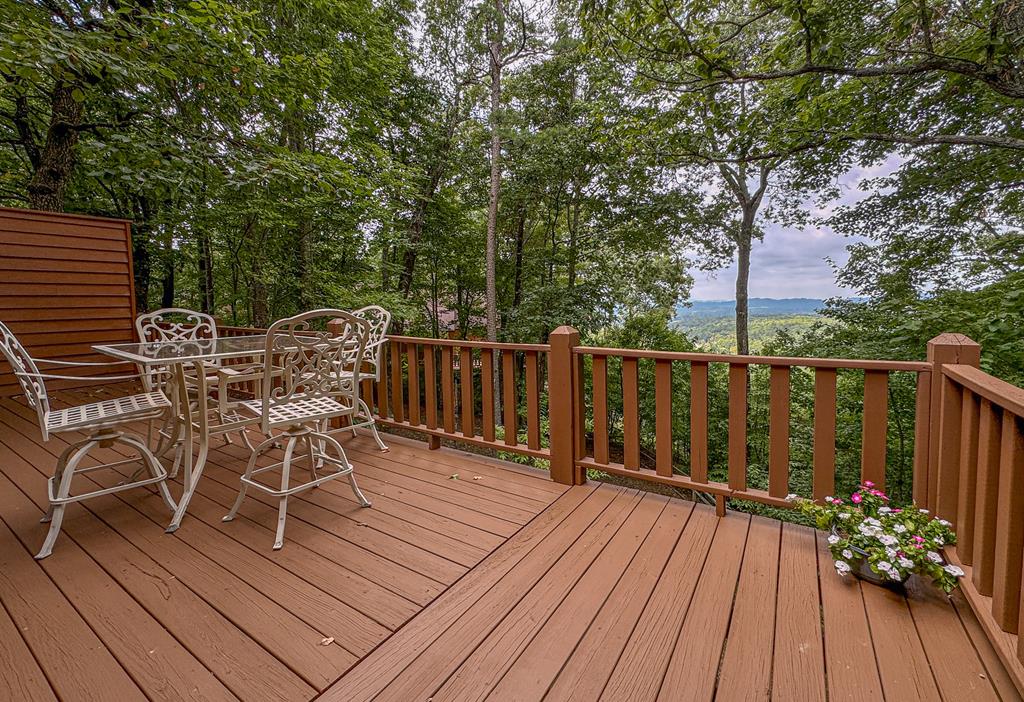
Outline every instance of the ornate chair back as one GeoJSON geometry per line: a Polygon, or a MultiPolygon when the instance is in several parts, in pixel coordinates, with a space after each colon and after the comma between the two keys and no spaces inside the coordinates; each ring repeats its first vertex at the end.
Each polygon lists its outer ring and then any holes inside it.
{"type": "Polygon", "coordinates": [[[345,311],[333,309],[320,309],[279,320],[268,329],[264,360],[264,378],[270,378],[275,372],[280,374],[281,384],[264,383],[262,398],[262,430],[269,433],[270,406],[315,397],[330,397],[349,407],[355,408],[358,402],[360,374],[370,330],[369,322],[345,311]]]}
{"type": "Polygon", "coordinates": [[[391,320],[391,313],[380,306],[372,305],[355,310],[351,314],[368,322],[370,326],[366,355],[363,361],[367,374],[372,374],[375,381],[379,382],[381,379],[382,365],[381,361],[383,344],[386,340],[386,336],[391,320]]]}
{"type": "Polygon", "coordinates": [[[46,418],[50,410],[48,398],[44,382],[39,375],[40,371],[32,357],[5,324],[0,321],[0,352],[9,364],[25,396],[30,407],[35,410],[41,433],[45,441],[48,437],[46,418]]]}
{"type": "MultiPolygon", "coordinates": [[[[140,342],[185,341],[204,339],[217,339],[216,321],[208,314],[182,308],[164,308],[138,315],[135,322],[140,342]]],[[[142,382],[147,392],[159,388],[162,371],[152,367],[148,369],[140,369],[142,382]]],[[[210,365],[219,366],[219,361],[213,361],[210,365]]]]}

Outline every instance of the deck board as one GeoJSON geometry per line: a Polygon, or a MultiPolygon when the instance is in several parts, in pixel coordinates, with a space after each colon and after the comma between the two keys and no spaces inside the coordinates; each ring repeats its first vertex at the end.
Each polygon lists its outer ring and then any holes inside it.
{"type": "MultiPolygon", "coordinates": [[[[41,443],[32,410],[11,400],[0,400],[0,699],[131,699],[434,700],[558,701],[565,700],[1020,700],[969,607],[913,581],[906,597],[835,575],[822,536],[808,529],[731,511],[722,520],[708,507],[609,484],[555,485],[540,471],[456,450],[429,451],[419,442],[388,436],[391,451],[382,454],[368,438],[340,435],[373,508],[361,510],[345,484],[332,482],[292,500],[284,550],[271,551],[277,502],[261,493],[251,495],[232,524],[219,521],[234,500],[247,452],[241,445],[216,445],[188,515],[175,535],[163,534],[167,509],[151,490],[139,489],[70,506],[54,555],[40,563],[31,557],[44,535],[45,482],[69,437],[41,443]]],[[[57,402],[96,399],[117,391],[108,386],[64,394],[57,402]]],[[[82,475],[80,486],[109,486],[121,478],[114,471],[82,475]]],[[[96,451],[104,461],[126,456],[117,446],[96,451]]]]}

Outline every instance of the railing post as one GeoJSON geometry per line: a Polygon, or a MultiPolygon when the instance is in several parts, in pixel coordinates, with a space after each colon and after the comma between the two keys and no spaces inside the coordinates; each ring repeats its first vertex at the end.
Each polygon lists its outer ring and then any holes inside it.
{"type": "Polygon", "coordinates": [[[551,480],[567,485],[582,484],[585,479],[584,472],[576,467],[577,448],[582,442],[582,417],[578,407],[581,391],[577,360],[572,350],[579,344],[579,333],[573,327],[561,326],[552,332],[549,337],[550,350],[548,356],[549,372],[548,376],[550,463],[551,480]]]}
{"type": "Polygon", "coordinates": [[[980,345],[963,334],[943,333],[927,343],[927,361],[932,365],[928,441],[928,454],[927,499],[926,508],[955,523],[958,498],[962,394],[959,387],[942,373],[942,365],[956,364],[980,367],[980,345]]]}

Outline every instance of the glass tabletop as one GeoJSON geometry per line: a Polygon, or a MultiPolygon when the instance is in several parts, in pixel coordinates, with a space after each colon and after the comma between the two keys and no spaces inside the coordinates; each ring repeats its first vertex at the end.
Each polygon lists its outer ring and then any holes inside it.
{"type": "Polygon", "coordinates": [[[92,346],[95,351],[117,358],[146,366],[193,362],[242,357],[260,356],[264,355],[267,338],[264,334],[248,336],[226,337],[215,339],[202,339],[179,341],[133,343],[92,346]]]}

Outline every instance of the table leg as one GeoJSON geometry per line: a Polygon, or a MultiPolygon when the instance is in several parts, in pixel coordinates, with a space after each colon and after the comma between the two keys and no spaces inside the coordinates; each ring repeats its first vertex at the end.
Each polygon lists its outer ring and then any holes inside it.
{"type": "Polygon", "coordinates": [[[208,399],[204,366],[198,361],[195,365],[197,388],[197,399],[196,408],[197,418],[193,418],[191,403],[187,401],[187,388],[183,364],[176,364],[175,369],[181,395],[186,398],[182,405],[185,419],[184,423],[185,433],[183,465],[184,469],[183,482],[184,488],[171,522],[165,531],[170,534],[177,530],[198,484],[209,452],[208,399]],[[199,453],[193,461],[192,446],[194,437],[198,433],[199,453]],[[194,431],[198,424],[198,432],[194,431]]]}

